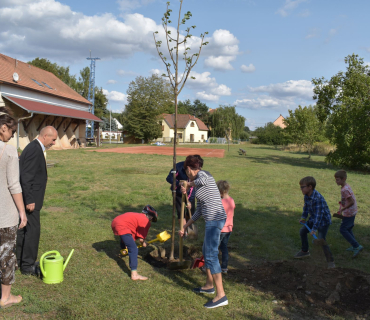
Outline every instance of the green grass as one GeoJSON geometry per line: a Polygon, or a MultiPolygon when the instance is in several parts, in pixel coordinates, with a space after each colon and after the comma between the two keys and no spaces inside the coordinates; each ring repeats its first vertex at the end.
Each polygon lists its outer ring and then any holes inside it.
{"type": "MultiPolygon", "coordinates": [[[[117,257],[119,246],[110,228],[111,220],[119,214],[130,211],[140,211],[144,205],[151,204],[159,211],[159,220],[149,231],[149,239],[155,238],[156,234],[171,227],[171,192],[165,179],[172,165],[172,156],[142,155],[92,152],[81,150],[48,151],[48,159],[58,162],[56,166],[50,169],[45,201],[41,216],[42,229],[39,252],[39,257],[47,251],[58,250],[65,259],[73,247],[75,252],[70,261],[61,284],[48,285],[36,278],[23,276],[18,271],[12,292],[23,296],[24,303],[20,306],[1,311],[5,319],[230,319],[279,319],[273,295],[251,289],[242,283],[236,283],[224,277],[224,286],[230,303],[228,307],[205,311],[203,305],[209,297],[193,294],[191,289],[204,283],[204,275],[198,270],[172,272],[154,267],[139,259],[139,272],[151,278],[146,282],[132,282],[129,277],[128,260],[117,257]]],[[[230,153],[225,146],[206,146],[205,148],[225,148],[225,158],[205,158],[204,169],[211,172],[215,179],[227,179],[231,185],[230,195],[234,198],[236,205],[233,234],[230,238],[230,268],[242,268],[247,264],[257,264],[267,260],[290,260],[300,247],[298,218],[302,215],[303,198],[298,183],[303,176],[313,175],[317,181],[317,190],[324,195],[332,212],[337,211],[340,198],[340,188],[335,184],[334,173],[337,169],[325,164],[324,157],[314,155],[310,161],[306,155],[285,152],[267,147],[244,144],[247,156],[238,155],[239,146],[230,145],[230,153]]],[[[357,268],[370,274],[370,228],[368,209],[370,205],[368,175],[357,172],[348,172],[348,182],[352,187],[357,198],[359,209],[354,230],[355,235],[365,249],[356,260],[350,259],[350,254],[344,250],[349,246],[339,233],[340,220],[334,220],[327,236],[338,267],[357,268]]],[[[324,257],[310,260],[311,265],[325,266],[324,257]]],[[[201,248],[202,241],[184,243],[201,248]]],[[[198,221],[201,239],[204,225],[203,221],[198,221]]]]}

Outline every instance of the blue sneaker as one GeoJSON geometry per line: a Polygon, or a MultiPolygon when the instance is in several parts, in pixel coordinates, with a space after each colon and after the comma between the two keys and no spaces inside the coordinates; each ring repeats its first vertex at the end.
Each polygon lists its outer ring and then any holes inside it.
{"type": "Polygon", "coordinates": [[[352,258],[358,257],[357,256],[360,252],[361,251],[363,250],[363,246],[359,245],[359,247],[353,249],[353,254],[352,258]]]}
{"type": "Polygon", "coordinates": [[[347,248],[346,251],[348,251],[353,252],[354,248],[355,247],[349,247],[351,248],[347,248]]]}
{"type": "Polygon", "coordinates": [[[223,306],[228,305],[228,300],[226,296],[223,297],[215,302],[214,302],[211,300],[205,304],[204,303],[204,307],[209,308],[215,308],[223,306]]]}
{"type": "Polygon", "coordinates": [[[198,293],[214,294],[215,293],[215,289],[214,288],[208,289],[203,289],[200,287],[196,288],[195,289],[194,287],[193,292],[198,293]]]}

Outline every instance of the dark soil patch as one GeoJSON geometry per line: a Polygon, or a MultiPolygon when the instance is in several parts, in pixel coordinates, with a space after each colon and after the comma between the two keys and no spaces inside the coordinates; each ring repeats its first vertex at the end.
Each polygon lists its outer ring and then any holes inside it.
{"type": "Polygon", "coordinates": [[[251,265],[242,270],[238,269],[230,269],[227,276],[228,279],[243,283],[253,289],[270,293],[272,294],[287,306],[299,307],[306,306],[312,306],[323,310],[332,314],[342,314],[346,312],[356,313],[358,315],[364,315],[366,319],[370,316],[370,275],[358,270],[341,268],[329,269],[314,266],[304,261],[280,261],[276,262],[267,262],[261,265],[251,265]]]}
{"type": "MultiPolygon", "coordinates": [[[[370,275],[358,270],[342,268],[328,269],[322,267],[314,266],[308,262],[300,261],[284,261],[268,262],[258,265],[248,265],[239,269],[230,267],[229,271],[225,278],[229,281],[244,283],[249,289],[272,294],[280,305],[290,308],[315,312],[334,315],[341,315],[347,318],[370,319],[370,275]]],[[[170,249],[158,248],[143,254],[143,259],[155,267],[167,268],[170,262],[168,256],[170,249]]],[[[193,261],[201,256],[200,248],[184,246],[184,259],[193,261]]],[[[178,252],[176,247],[174,256],[178,258],[178,252]]]]}

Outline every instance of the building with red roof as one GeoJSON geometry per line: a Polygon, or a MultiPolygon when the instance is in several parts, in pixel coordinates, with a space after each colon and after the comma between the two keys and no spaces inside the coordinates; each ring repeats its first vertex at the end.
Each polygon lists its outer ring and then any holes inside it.
{"type": "Polygon", "coordinates": [[[102,120],[90,113],[91,107],[91,103],[50,72],[44,70],[13,58],[0,54],[0,106],[5,106],[10,108],[13,112],[15,117],[19,118],[20,124],[14,138],[9,141],[10,144],[22,149],[31,141],[36,138],[43,127],[50,125],[55,127],[58,132],[58,138],[55,145],[51,149],[68,149],[86,145],[85,135],[86,127],[86,120],[92,120],[100,123],[102,120]]]}

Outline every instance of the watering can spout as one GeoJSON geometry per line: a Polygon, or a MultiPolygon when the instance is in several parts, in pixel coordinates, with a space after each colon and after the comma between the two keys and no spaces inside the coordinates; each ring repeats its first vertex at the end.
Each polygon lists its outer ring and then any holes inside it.
{"type": "Polygon", "coordinates": [[[68,257],[64,263],[63,266],[63,271],[64,271],[72,255],[74,251],[74,249],[72,249],[68,257]]]}

